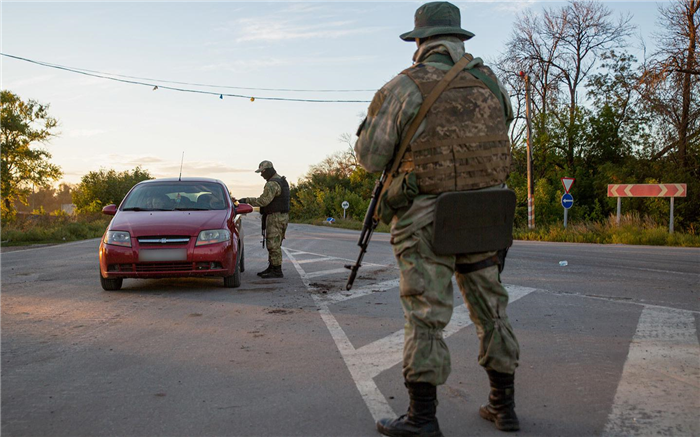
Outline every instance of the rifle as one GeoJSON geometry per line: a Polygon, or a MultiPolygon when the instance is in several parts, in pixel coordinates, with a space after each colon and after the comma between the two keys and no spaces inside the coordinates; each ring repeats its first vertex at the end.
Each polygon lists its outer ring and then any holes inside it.
{"type": "Polygon", "coordinates": [[[376,211],[380,196],[387,179],[388,172],[385,170],[376,182],[367,212],[365,216],[361,233],[358,243],[360,250],[357,260],[355,264],[348,264],[344,266],[351,271],[346,286],[346,290],[351,290],[358,271],[360,267],[373,233],[379,222],[376,217],[376,211]]]}
{"type": "Polygon", "coordinates": [[[379,222],[375,214],[384,185],[389,186],[402,160],[410,142],[431,107],[450,83],[468,64],[473,59],[471,55],[465,54],[447,73],[424,100],[417,114],[408,127],[394,159],[385,169],[380,178],[376,183],[368,209],[364,220],[363,227],[358,244],[361,249],[355,265],[345,265],[351,272],[346,285],[346,291],[351,289],[373,233],[379,222]]]}
{"type": "Polygon", "coordinates": [[[261,226],[262,240],[262,248],[265,248],[266,234],[266,220],[267,214],[263,213],[262,214],[262,222],[261,226]]]}

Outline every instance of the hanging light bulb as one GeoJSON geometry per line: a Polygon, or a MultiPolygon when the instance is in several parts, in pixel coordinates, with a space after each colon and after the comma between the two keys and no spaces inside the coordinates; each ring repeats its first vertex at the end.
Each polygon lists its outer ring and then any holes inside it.
{"type": "Polygon", "coordinates": [[[220,95],[220,99],[223,99],[223,95],[221,93],[220,95]]]}
{"type": "Polygon", "coordinates": [[[254,102],[255,100],[254,96],[253,98],[252,96],[250,99],[251,102],[254,102]]]}

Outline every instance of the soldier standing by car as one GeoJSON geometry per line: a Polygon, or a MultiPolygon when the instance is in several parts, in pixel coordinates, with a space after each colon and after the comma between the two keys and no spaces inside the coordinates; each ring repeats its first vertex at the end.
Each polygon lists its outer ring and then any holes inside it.
{"type": "Polygon", "coordinates": [[[290,200],[290,194],[289,185],[285,177],[278,175],[271,161],[262,161],[256,171],[267,181],[261,196],[238,199],[239,202],[259,207],[262,215],[262,228],[264,239],[263,243],[268,249],[268,268],[256,274],[263,278],[280,278],[284,276],[282,270],[282,253],[281,246],[285,236],[289,220],[290,200]]]}
{"type": "MultiPolygon", "coordinates": [[[[481,60],[465,53],[464,42],[475,35],[461,28],[460,9],[447,2],[433,2],[422,5],[415,13],[415,30],[401,35],[401,39],[418,43],[413,66],[402,72],[377,92],[359,129],[355,151],[362,166],[370,172],[387,171],[392,179],[379,199],[379,218],[392,224],[391,241],[400,270],[400,294],[406,320],[403,365],[403,374],[410,398],[408,413],[396,419],[382,419],[376,424],[380,433],[391,436],[441,436],[436,414],[437,386],[445,383],[451,370],[449,352],[441,333],[450,320],[453,310],[452,278],[454,274],[480,338],[479,364],[487,371],[491,388],[488,403],[480,408],[480,415],[505,432],[519,430],[519,423],[514,408],[514,373],[519,357],[519,346],[506,314],[509,295],[499,280],[506,252],[512,240],[512,216],[508,243],[498,250],[465,249],[457,235],[459,228],[435,227],[441,212],[460,220],[476,211],[482,223],[493,207],[509,210],[500,199],[507,197],[514,207],[514,194],[504,186],[510,167],[510,144],[507,132],[513,117],[509,96],[494,74],[481,60]],[[469,205],[471,209],[439,203],[445,193],[454,196],[493,195],[490,201],[469,205]]],[[[480,237],[501,237],[474,231],[480,237]]]]}

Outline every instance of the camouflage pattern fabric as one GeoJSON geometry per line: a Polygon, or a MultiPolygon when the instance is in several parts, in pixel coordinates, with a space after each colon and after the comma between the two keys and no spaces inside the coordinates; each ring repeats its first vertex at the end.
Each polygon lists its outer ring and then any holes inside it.
{"type": "MultiPolygon", "coordinates": [[[[432,249],[432,223],[437,195],[420,194],[409,207],[399,211],[393,220],[391,229],[392,243],[401,273],[400,286],[402,304],[406,318],[403,371],[405,379],[410,382],[427,382],[437,385],[443,384],[449,375],[451,366],[449,351],[442,337],[442,331],[451,318],[453,310],[453,297],[452,280],[457,263],[473,263],[489,257],[494,253],[474,254],[467,256],[437,256],[432,249]]],[[[500,280],[497,266],[466,274],[456,273],[457,282],[466,302],[480,339],[479,363],[486,368],[505,373],[513,373],[518,364],[519,346],[506,315],[508,295],[500,280]]],[[[423,103],[421,93],[417,85],[405,75],[398,75],[377,92],[368,110],[367,117],[359,128],[355,151],[360,164],[371,173],[383,170],[392,159],[403,134],[423,103]]],[[[413,58],[415,62],[422,62],[433,53],[447,54],[455,63],[465,54],[463,42],[453,37],[441,37],[420,46],[413,58]]],[[[499,82],[508,107],[507,124],[513,120],[508,94],[499,82]]],[[[452,66],[440,63],[424,62],[428,65],[448,71],[452,66]]],[[[425,120],[412,139],[418,138],[427,129],[425,120]]],[[[476,57],[467,67],[480,67],[484,63],[476,57]]]]}
{"type": "MultiPolygon", "coordinates": [[[[278,266],[282,264],[282,252],[281,248],[283,239],[284,240],[289,219],[289,213],[273,213],[267,215],[266,222],[266,245],[268,252],[268,259],[270,264],[274,266],[278,266]]],[[[268,181],[265,185],[262,195],[257,198],[251,197],[246,199],[247,203],[253,206],[264,207],[270,204],[274,198],[283,192],[279,184],[273,181],[268,181]]],[[[279,176],[276,173],[271,179],[279,176]]]]}
{"type": "Polygon", "coordinates": [[[455,272],[456,264],[477,262],[492,256],[495,252],[455,256],[442,256],[434,254],[430,243],[433,231],[431,225],[421,229],[408,238],[393,246],[400,270],[400,295],[406,319],[403,364],[403,375],[407,382],[426,382],[437,386],[445,383],[451,371],[451,361],[449,351],[442,337],[442,331],[450,321],[453,311],[453,295],[452,276],[456,273],[457,284],[469,310],[470,317],[476,328],[480,343],[478,363],[486,369],[511,374],[518,365],[519,346],[506,314],[506,310],[509,298],[507,292],[500,282],[498,267],[494,266],[467,274],[455,272]]]}
{"type": "Polygon", "coordinates": [[[273,213],[267,215],[266,222],[266,245],[268,252],[268,259],[270,264],[274,266],[280,266],[282,263],[282,249],[281,251],[282,241],[284,240],[289,220],[289,213],[273,213]]]}
{"type": "MultiPolygon", "coordinates": [[[[355,145],[355,152],[361,165],[370,172],[381,172],[392,159],[396,149],[402,138],[402,134],[418,112],[423,100],[420,90],[410,78],[403,74],[399,74],[376,93],[368,109],[366,118],[362,123],[358,131],[358,139],[355,145]]],[[[464,43],[456,37],[439,37],[434,41],[421,45],[414,56],[414,62],[421,62],[448,72],[452,65],[434,62],[424,62],[426,58],[435,53],[447,54],[455,63],[465,54],[464,43]]],[[[505,98],[508,109],[507,124],[513,120],[512,110],[507,92],[499,80],[498,84],[505,98]]],[[[481,58],[474,58],[466,68],[479,67],[483,65],[481,58]]],[[[422,122],[413,139],[419,138],[426,129],[426,121],[422,122]]]]}
{"type": "MultiPolygon", "coordinates": [[[[260,207],[264,207],[268,205],[275,198],[273,197],[279,196],[282,192],[280,185],[274,181],[268,180],[265,185],[261,196],[257,198],[251,197],[246,198],[247,203],[253,206],[260,207]]],[[[271,179],[278,176],[276,173],[271,179]]]]}

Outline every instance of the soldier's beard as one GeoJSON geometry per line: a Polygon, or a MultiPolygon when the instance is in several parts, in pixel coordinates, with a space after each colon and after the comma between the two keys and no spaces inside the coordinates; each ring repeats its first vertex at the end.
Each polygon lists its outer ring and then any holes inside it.
{"type": "Polygon", "coordinates": [[[266,180],[268,180],[277,172],[273,169],[264,169],[261,173],[262,177],[266,180]]]}

